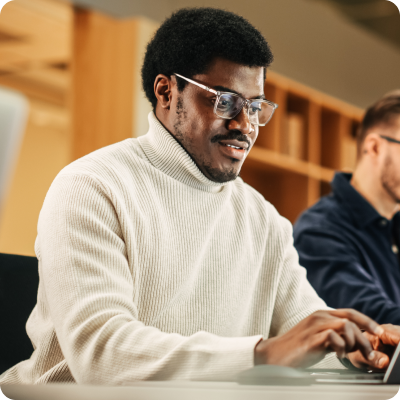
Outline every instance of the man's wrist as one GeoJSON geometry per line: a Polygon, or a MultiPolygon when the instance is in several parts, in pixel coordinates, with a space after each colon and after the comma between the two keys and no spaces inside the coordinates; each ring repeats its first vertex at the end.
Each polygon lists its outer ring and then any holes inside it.
{"type": "Polygon", "coordinates": [[[257,343],[254,348],[254,366],[262,364],[260,350],[258,347],[259,345],[263,340],[264,339],[260,339],[257,343]]]}
{"type": "Polygon", "coordinates": [[[269,339],[265,339],[267,340],[262,339],[257,343],[254,349],[254,365],[259,365],[268,364],[270,359],[269,350],[273,344],[275,340],[275,338],[271,338],[269,339]]]}

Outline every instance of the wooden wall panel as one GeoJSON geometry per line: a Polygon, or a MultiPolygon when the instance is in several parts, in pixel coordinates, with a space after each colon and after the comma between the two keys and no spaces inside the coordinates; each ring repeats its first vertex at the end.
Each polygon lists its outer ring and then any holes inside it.
{"type": "Polygon", "coordinates": [[[100,148],[133,136],[134,75],[135,57],[136,53],[137,21],[133,20],[117,20],[95,12],[77,9],[74,13],[74,28],[72,74],[72,129],[73,133],[72,158],[76,159],[100,148]]]}
{"type": "Polygon", "coordinates": [[[72,19],[72,14],[71,9],[68,3],[51,1],[52,0],[15,0],[5,5],[1,13],[0,26],[0,32],[15,38],[15,40],[4,41],[0,47],[0,67],[4,67],[5,64],[26,68],[32,68],[38,63],[53,63],[64,62],[70,58],[71,33],[70,26],[72,19]]]}

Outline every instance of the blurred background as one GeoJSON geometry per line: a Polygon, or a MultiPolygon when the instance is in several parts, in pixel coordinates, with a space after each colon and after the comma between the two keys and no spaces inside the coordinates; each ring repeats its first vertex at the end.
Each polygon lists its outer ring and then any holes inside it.
{"type": "Polygon", "coordinates": [[[269,42],[275,55],[275,61],[267,76],[266,96],[281,106],[269,125],[260,131],[257,147],[252,150],[242,172],[243,179],[255,187],[285,216],[293,222],[304,209],[329,192],[329,183],[335,170],[352,170],[355,162],[355,134],[365,108],[387,92],[400,87],[400,14],[396,6],[388,0],[215,0],[75,0],[15,0],[5,5],[0,15],[0,90],[14,90],[25,96],[29,104],[29,114],[0,213],[0,252],[28,255],[34,255],[37,219],[47,191],[58,172],[72,161],[96,149],[127,138],[143,135],[147,130],[147,115],[151,109],[141,89],[140,70],[146,45],[162,21],[176,9],[191,6],[210,6],[223,8],[244,16],[262,32],[269,42]]]}

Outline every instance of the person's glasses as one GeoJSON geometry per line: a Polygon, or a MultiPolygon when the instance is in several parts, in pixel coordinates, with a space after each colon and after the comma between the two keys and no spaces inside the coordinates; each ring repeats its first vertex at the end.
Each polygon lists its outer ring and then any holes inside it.
{"type": "Polygon", "coordinates": [[[395,139],[388,136],[382,135],[378,135],[382,138],[388,141],[388,142],[397,143],[395,144],[400,144],[400,141],[395,139]]]}
{"type": "Polygon", "coordinates": [[[278,105],[270,101],[262,99],[246,99],[237,94],[217,91],[211,88],[196,82],[179,74],[175,73],[175,75],[210,92],[215,94],[217,96],[214,107],[214,113],[219,117],[225,119],[234,119],[241,111],[245,107],[249,120],[252,125],[265,126],[271,119],[278,105]]]}

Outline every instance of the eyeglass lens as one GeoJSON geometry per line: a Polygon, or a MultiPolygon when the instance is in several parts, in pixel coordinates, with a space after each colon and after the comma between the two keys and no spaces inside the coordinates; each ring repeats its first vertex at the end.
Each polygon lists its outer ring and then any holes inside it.
{"type": "MultiPolygon", "coordinates": [[[[223,118],[230,119],[234,118],[240,112],[244,105],[245,101],[242,97],[230,94],[221,94],[218,102],[216,107],[216,111],[217,115],[223,118]]],[[[248,105],[248,112],[250,123],[264,125],[269,121],[273,114],[274,110],[273,106],[265,102],[254,100],[248,105]]]]}

